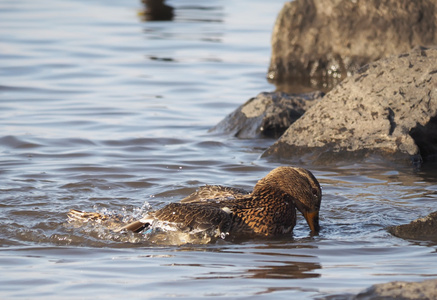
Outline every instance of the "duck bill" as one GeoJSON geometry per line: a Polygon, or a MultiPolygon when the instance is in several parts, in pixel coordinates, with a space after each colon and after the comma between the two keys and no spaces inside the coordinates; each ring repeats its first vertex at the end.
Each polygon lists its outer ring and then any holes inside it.
{"type": "Polygon", "coordinates": [[[311,230],[311,233],[314,234],[318,234],[320,230],[319,219],[319,213],[318,211],[314,211],[312,212],[306,212],[303,214],[311,230]]]}

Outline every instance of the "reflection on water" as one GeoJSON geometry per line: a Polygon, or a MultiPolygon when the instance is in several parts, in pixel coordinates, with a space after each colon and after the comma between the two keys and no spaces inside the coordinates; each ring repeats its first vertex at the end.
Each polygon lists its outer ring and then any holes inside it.
{"type": "Polygon", "coordinates": [[[219,184],[249,189],[272,169],[287,162],[270,161],[259,157],[273,140],[241,140],[226,136],[208,134],[208,130],[242,103],[260,92],[275,89],[265,79],[269,58],[271,28],[283,1],[211,1],[207,3],[189,0],[168,1],[176,13],[171,22],[142,22],[137,14],[143,7],[140,1],[62,1],[45,0],[37,2],[4,0],[0,5],[1,64],[0,73],[0,265],[2,270],[0,298],[79,298],[112,297],[152,298],[221,296],[227,298],[311,298],[346,292],[356,292],[372,284],[394,280],[419,280],[436,276],[435,245],[424,242],[405,241],[387,234],[386,226],[406,223],[435,209],[437,191],[435,166],[427,165],[415,172],[408,166],[388,164],[373,160],[356,164],[352,162],[323,166],[300,162],[296,163],[313,171],[323,187],[320,236],[311,238],[303,218],[299,217],[293,236],[277,239],[235,241],[221,240],[205,245],[158,245],[137,234],[116,234],[101,227],[76,228],[67,222],[66,214],[71,208],[95,211],[109,211],[131,217],[143,213],[148,204],[154,209],[179,200],[206,184],[219,184]]]}
{"type": "Polygon", "coordinates": [[[247,270],[249,278],[258,278],[281,279],[311,278],[320,277],[320,275],[316,273],[311,273],[311,271],[317,269],[321,268],[321,265],[312,263],[298,262],[287,262],[280,266],[274,265],[269,265],[263,266],[257,269],[251,269],[247,270]]]}
{"type": "Polygon", "coordinates": [[[274,244],[255,248],[258,250],[265,250],[262,252],[255,252],[255,254],[266,256],[266,261],[261,261],[261,265],[257,266],[257,268],[249,269],[248,268],[246,276],[250,278],[277,279],[295,279],[316,278],[321,276],[318,270],[322,268],[322,266],[319,262],[317,256],[297,254],[288,254],[285,249],[289,249],[290,253],[293,253],[293,249],[297,248],[302,249],[308,248],[308,249],[317,247],[313,245],[277,245],[274,244]]]}

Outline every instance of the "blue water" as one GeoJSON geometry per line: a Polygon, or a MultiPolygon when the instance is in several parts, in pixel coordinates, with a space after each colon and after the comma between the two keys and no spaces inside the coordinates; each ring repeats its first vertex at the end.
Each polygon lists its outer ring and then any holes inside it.
{"type": "Polygon", "coordinates": [[[335,294],[356,293],[373,284],[397,280],[417,281],[437,277],[436,246],[431,243],[398,239],[386,233],[387,226],[405,223],[436,210],[437,187],[435,166],[427,166],[417,172],[407,165],[386,163],[376,160],[358,163],[348,162],[324,166],[303,162],[297,164],[313,171],[323,187],[320,236],[310,238],[308,229],[300,217],[293,236],[268,240],[252,240],[236,243],[225,240],[205,245],[178,245],[152,243],[140,235],[118,235],[99,227],[77,228],[68,224],[66,214],[70,208],[121,213],[128,216],[140,215],[147,209],[178,201],[203,184],[220,184],[249,189],[272,169],[290,162],[260,158],[262,153],[274,140],[247,140],[208,133],[208,130],[245,101],[261,92],[276,90],[265,78],[270,58],[270,33],[283,1],[167,1],[176,8],[174,21],[144,22],[141,16],[142,5],[139,1],[20,1],[0,2],[0,299],[55,299],[138,298],[161,299],[167,298],[286,299],[313,299],[335,294]]]}

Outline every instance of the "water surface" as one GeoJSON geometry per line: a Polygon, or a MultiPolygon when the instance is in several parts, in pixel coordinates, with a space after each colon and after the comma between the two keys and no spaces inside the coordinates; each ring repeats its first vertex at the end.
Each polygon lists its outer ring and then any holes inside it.
{"type": "Polygon", "coordinates": [[[120,235],[92,228],[76,228],[65,221],[69,208],[115,212],[131,216],[179,200],[203,184],[220,184],[249,189],[272,169],[286,163],[259,158],[273,140],[243,140],[211,134],[207,131],[243,102],[261,92],[275,90],[265,79],[270,53],[270,32],[283,1],[171,1],[176,13],[174,21],[142,22],[140,1],[9,1],[0,3],[0,269],[0,297],[8,299],[111,298],[222,298],[309,299],[344,293],[356,293],[372,284],[398,280],[418,281],[437,277],[436,246],[428,242],[407,241],[390,236],[385,229],[388,225],[402,224],[436,210],[437,187],[435,165],[416,171],[407,165],[388,164],[378,161],[320,166],[302,162],[298,164],[313,171],[323,186],[320,236],[310,238],[308,229],[300,217],[293,236],[275,239],[234,242],[223,240],[207,245],[157,245],[138,235],[120,235]]]}

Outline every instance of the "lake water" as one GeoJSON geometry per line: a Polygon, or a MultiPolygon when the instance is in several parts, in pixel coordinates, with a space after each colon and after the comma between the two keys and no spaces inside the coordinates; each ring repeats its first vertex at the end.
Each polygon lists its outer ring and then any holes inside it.
{"type": "Polygon", "coordinates": [[[418,171],[406,165],[370,160],[364,163],[347,162],[323,166],[302,162],[297,164],[312,170],[323,186],[320,235],[312,238],[301,217],[292,237],[234,242],[224,240],[204,245],[170,245],[153,243],[140,235],[118,235],[100,228],[77,228],[67,223],[66,214],[70,208],[121,213],[130,216],[179,200],[204,184],[220,184],[249,189],[272,169],[288,163],[259,158],[273,140],[245,140],[211,134],[207,131],[246,100],[262,92],[276,89],[265,80],[270,54],[270,36],[275,19],[284,1],[181,0],[168,2],[176,8],[174,21],[144,22],[140,13],[142,6],[139,0],[116,1],[78,0],[53,1],[3,0],[0,6],[0,299],[78,299],[133,298],[164,299],[173,297],[183,299],[209,298],[242,299],[319,299],[335,294],[356,293],[373,284],[397,280],[419,281],[437,277],[436,244],[402,240],[387,234],[386,226],[405,223],[436,210],[437,174],[435,166],[426,166],[418,171]]]}

